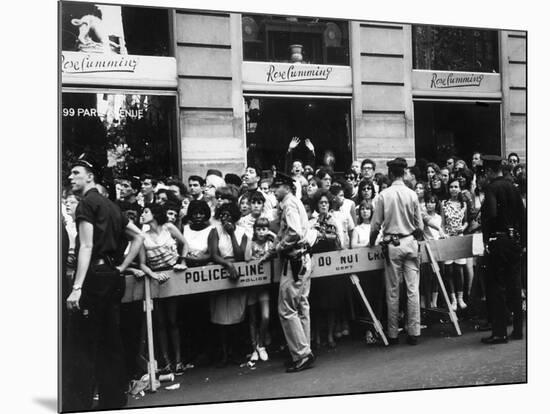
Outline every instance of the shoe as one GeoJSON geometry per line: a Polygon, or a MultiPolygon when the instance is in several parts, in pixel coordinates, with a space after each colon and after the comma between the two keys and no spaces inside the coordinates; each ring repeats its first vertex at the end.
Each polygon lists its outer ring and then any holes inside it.
{"type": "Polygon", "coordinates": [[[258,354],[261,361],[268,361],[269,358],[267,353],[265,347],[258,347],[257,350],[257,354],[258,354]]]}
{"type": "Polygon", "coordinates": [[[253,362],[254,362],[258,361],[259,357],[258,352],[257,350],[254,350],[249,360],[253,362]]]}
{"type": "Polygon", "coordinates": [[[394,338],[392,338],[388,337],[387,340],[388,340],[388,344],[391,345],[398,345],[399,343],[399,339],[398,337],[394,338]]]}
{"type": "Polygon", "coordinates": [[[481,339],[481,342],[485,344],[503,344],[508,342],[508,338],[505,336],[500,337],[491,335],[490,337],[486,337],[481,339]]]}
{"type": "Polygon", "coordinates": [[[523,338],[523,333],[519,332],[520,333],[515,333],[517,332],[513,331],[509,338],[515,340],[522,340],[523,338]]]}
{"type": "Polygon", "coordinates": [[[168,363],[162,368],[157,370],[157,373],[160,375],[165,375],[173,373],[173,368],[171,364],[172,363],[168,363]]]}
{"type": "Polygon", "coordinates": [[[459,297],[458,300],[458,305],[461,310],[462,308],[462,310],[467,308],[467,304],[463,301],[463,299],[459,297]]]}
{"type": "Polygon", "coordinates": [[[492,330],[491,324],[487,323],[480,325],[476,325],[475,329],[478,331],[483,332],[492,330]]]}
{"type": "Polygon", "coordinates": [[[314,355],[311,352],[310,354],[303,358],[298,361],[293,365],[286,370],[287,373],[299,372],[309,368],[312,367],[313,363],[315,359],[314,355]]]}
{"type": "Polygon", "coordinates": [[[456,300],[455,300],[451,302],[451,308],[455,313],[457,310],[457,304],[456,300]]]}
{"type": "Polygon", "coordinates": [[[350,334],[349,330],[348,329],[344,329],[342,332],[342,336],[349,336],[350,334]]]}
{"type": "Polygon", "coordinates": [[[342,337],[342,333],[340,332],[335,332],[334,335],[337,339],[340,339],[342,337]]]}
{"type": "Polygon", "coordinates": [[[183,374],[185,370],[185,367],[183,363],[181,362],[180,362],[176,364],[174,374],[178,376],[183,374]]]}
{"type": "Polygon", "coordinates": [[[413,336],[407,335],[407,339],[406,340],[407,344],[411,345],[413,346],[418,344],[418,336],[413,336]]]}

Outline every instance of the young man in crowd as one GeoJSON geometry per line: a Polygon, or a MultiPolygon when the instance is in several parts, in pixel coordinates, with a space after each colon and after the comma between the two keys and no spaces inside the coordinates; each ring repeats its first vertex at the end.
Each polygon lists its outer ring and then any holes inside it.
{"type": "Polygon", "coordinates": [[[204,195],[203,193],[205,181],[202,177],[195,175],[191,175],[188,179],[189,194],[193,200],[202,200],[204,195]]]}
{"type": "Polygon", "coordinates": [[[440,175],[441,181],[444,186],[447,186],[451,177],[450,176],[450,171],[448,167],[442,167],[440,171],[440,175]]]}
{"type": "Polygon", "coordinates": [[[155,199],[155,187],[157,186],[158,182],[152,175],[148,174],[144,174],[141,178],[141,193],[143,197],[143,206],[149,204],[154,203],[155,199]]]}
{"type": "Polygon", "coordinates": [[[128,219],[135,223],[139,222],[139,217],[141,216],[142,208],[138,202],[137,198],[141,185],[140,181],[133,177],[123,177],[118,180],[119,198],[117,201],[118,206],[128,219]]]}
{"type": "Polygon", "coordinates": [[[361,164],[361,178],[365,180],[373,180],[374,178],[375,171],[376,167],[376,163],[373,160],[369,159],[364,159],[361,164]]]}
{"type": "Polygon", "coordinates": [[[62,350],[68,354],[67,362],[68,366],[63,367],[62,406],[63,411],[84,411],[92,409],[95,384],[99,393],[98,410],[123,408],[127,401],[127,381],[124,360],[124,351],[121,338],[119,322],[120,314],[120,300],[124,292],[124,280],[121,275],[139,252],[143,239],[138,228],[125,218],[116,204],[100,195],[96,187],[97,167],[95,161],[83,154],[72,166],[69,178],[73,190],[83,196],[76,210],[76,221],[78,232],[77,268],[71,292],[66,301],[70,313],[68,331],[68,349],[62,350]],[[123,243],[125,234],[132,242],[128,255],[123,259],[120,247],[123,243]]]}
{"type": "Polygon", "coordinates": [[[166,183],[167,189],[173,193],[179,201],[182,201],[183,199],[187,194],[188,193],[187,188],[179,179],[173,177],[169,179],[168,179],[166,183]]]}

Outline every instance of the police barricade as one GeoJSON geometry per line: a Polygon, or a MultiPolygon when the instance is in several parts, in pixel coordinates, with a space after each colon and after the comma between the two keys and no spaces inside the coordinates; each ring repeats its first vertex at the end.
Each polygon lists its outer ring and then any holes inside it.
{"type": "MultiPolygon", "coordinates": [[[[126,290],[121,302],[125,303],[143,300],[147,326],[149,354],[149,371],[151,384],[155,384],[156,361],[154,359],[151,311],[153,307],[152,299],[186,295],[265,285],[278,282],[281,274],[281,261],[277,259],[263,263],[256,261],[233,263],[240,278],[236,280],[230,279],[227,271],[220,264],[189,268],[184,271],[165,271],[171,277],[161,284],[148,278],[137,278],[133,276],[126,276],[126,290]]],[[[312,255],[312,278],[335,276],[348,276],[358,292],[373,321],[374,326],[386,346],[388,344],[380,323],[369,304],[359,283],[357,273],[384,269],[385,258],[380,246],[348,249],[312,255]]],[[[455,327],[457,334],[461,334],[455,312],[451,308],[450,302],[440,274],[437,262],[471,257],[484,254],[481,233],[467,236],[421,242],[419,256],[422,263],[431,263],[448,308],[443,312],[448,314],[455,327]]]]}

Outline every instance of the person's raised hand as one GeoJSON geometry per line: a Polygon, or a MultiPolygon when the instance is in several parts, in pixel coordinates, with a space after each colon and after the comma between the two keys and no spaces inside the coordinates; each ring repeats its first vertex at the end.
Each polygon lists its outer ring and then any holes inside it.
{"type": "Polygon", "coordinates": [[[315,148],[313,144],[309,138],[308,137],[305,141],[305,146],[312,152],[316,151],[315,150],[315,148]]]}
{"type": "Polygon", "coordinates": [[[288,150],[291,151],[296,148],[299,144],[300,142],[300,138],[295,136],[291,140],[288,147],[288,150]]]}

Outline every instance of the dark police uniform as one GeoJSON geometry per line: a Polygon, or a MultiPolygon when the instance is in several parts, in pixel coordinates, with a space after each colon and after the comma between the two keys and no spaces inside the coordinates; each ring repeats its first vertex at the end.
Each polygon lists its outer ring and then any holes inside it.
{"type": "MultiPolygon", "coordinates": [[[[487,186],[485,190],[485,197],[481,210],[481,220],[484,242],[487,247],[486,253],[488,270],[487,281],[488,304],[490,308],[490,320],[492,327],[492,336],[483,341],[487,343],[492,343],[491,337],[505,340],[507,336],[507,322],[509,318],[509,311],[513,311],[513,337],[522,338],[523,317],[522,308],[520,267],[522,250],[526,245],[526,211],[519,192],[510,181],[504,177],[500,176],[493,179],[487,186]]],[[[500,157],[490,156],[484,156],[485,163],[500,162],[500,157]]]]}
{"type": "Polygon", "coordinates": [[[124,279],[115,267],[121,261],[120,246],[125,245],[124,230],[128,222],[116,204],[99,194],[98,190],[94,188],[86,192],[76,211],[76,225],[85,220],[93,225],[93,245],[90,265],[83,283],[79,310],[71,313],[69,322],[68,331],[67,367],[63,367],[63,411],[88,410],[92,408],[94,391],[96,384],[99,394],[99,409],[113,409],[123,407],[127,401],[126,391],[127,387],[123,350],[120,332],[120,300],[124,292],[124,279]]]}

